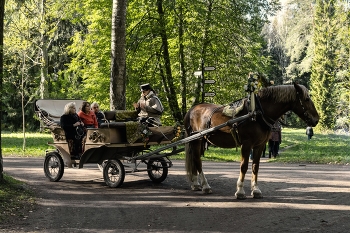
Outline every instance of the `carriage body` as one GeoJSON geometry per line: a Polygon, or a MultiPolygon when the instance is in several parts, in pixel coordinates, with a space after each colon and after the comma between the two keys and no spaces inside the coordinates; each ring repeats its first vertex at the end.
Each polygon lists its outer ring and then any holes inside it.
{"type": "Polygon", "coordinates": [[[84,100],[37,100],[35,103],[35,111],[44,127],[50,129],[53,141],[48,144],[56,148],[53,151],[47,150],[44,165],[44,171],[46,176],[51,181],[58,181],[63,177],[64,167],[72,168],[74,167],[83,168],[84,164],[93,163],[98,165],[104,176],[106,183],[111,187],[118,187],[123,183],[124,177],[126,172],[134,172],[138,171],[136,161],[139,160],[137,164],[141,161],[147,165],[147,171],[151,179],[156,182],[162,182],[167,177],[168,168],[172,166],[168,156],[174,154],[173,152],[162,154],[153,154],[141,159],[137,159],[145,152],[151,151],[151,146],[170,144],[179,133],[177,128],[173,126],[169,126],[147,127],[136,121],[137,112],[133,111],[104,111],[105,121],[99,128],[88,128],[85,136],[83,140],[84,146],[84,150],[81,156],[80,160],[72,159],[65,136],[65,132],[60,126],[60,117],[63,113],[64,106],[70,102],[75,102],[78,107],[84,100]],[[134,169],[130,171],[126,171],[123,162],[135,163],[134,169]],[[158,173],[157,177],[154,172],[158,173]],[[162,172],[161,176],[158,172],[162,172]]]}

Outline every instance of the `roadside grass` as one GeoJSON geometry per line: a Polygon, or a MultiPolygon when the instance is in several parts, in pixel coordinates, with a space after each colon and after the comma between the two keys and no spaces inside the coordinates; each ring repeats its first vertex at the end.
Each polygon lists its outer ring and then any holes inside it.
{"type": "MultiPolygon", "coordinates": [[[[282,133],[282,142],[280,146],[280,155],[275,159],[269,159],[268,162],[297,163],[331,164],[343,164],[350,165],[350,135],[327,133],[316,133],[311,140],[307,140],[307,136],[305,133],[305,129],[283,128],[282,133]]],[[[225,149],[213,147],[209,147],[209,149],[205,154],[203,160],[216,161],[234,161],[238,162],[241,160],[240,151],[240,147],[236,152],[236,149],[225,149]]],[[[185,159],[184,153],[171,157],[174,159],[185,159]]],[[[266,157],[268,157],[268,147],[266,150],[266,157]]]]}
{"type": "MultiPolygon", "coordinates": [[[[283,128],[282,133],[282,142],[280,146],[280,155],[275,159],[267,160],[270,162],[297,163],[333,164],[350,164],[350,135],[327,133],[316,133],[311,140],[307,140],[307,136],[305,133],[305,129],[283,128]]],[[[23,134],[19,133],[1,132],[2,142],[2,152],[4,156],[15,156],[38,157],[44,157],[46,149],[54,149],[54,147],[48,145],[47,142],[53,142],[51,134],[47,132],[45,133],[26,133],[26,147],[25,151],[22,150],[23,140],[23,134]]],[[[224,149],[210,146],[208,151],[206,151],[205,156],[202,160],[217,161],[240,161],[240,148],[224,149]]],[[[185,155],[183,151],[177,155],[172,155],[170,159],[184,159],[185,155]]],[[[157,146],[151,146],[152,151],[160,147],[157,146]]],[[[268,148],[265,155],[268,156],[268,148]]]]}
{"type": "Polygon", "coordinates": [[[33,157],[41,157],[45,156],[45,150],[50,149],[54,149],[54,147],[48,145],[48,142],[53,142],[52,138],[51,133],[45,132],[41,133],[37,132],[33,133],[28,131],[25,135],[26,139],[25,142],[26,146],[24,151],[23,148],[23,133],[1,132],[1,142],[2,154],[5,156],[33,157]]]}
{"type": "Polygon", "coordinates": [[[24,183],[14,179],[11,177],[4,174],[4,180],[0,184],[0,225],[5,225],[14,223],[20,219],[26,219],[29,212],[31,212],[34,208],[35,203],[33,194],[30,190],[26,189],[24,183]]]}

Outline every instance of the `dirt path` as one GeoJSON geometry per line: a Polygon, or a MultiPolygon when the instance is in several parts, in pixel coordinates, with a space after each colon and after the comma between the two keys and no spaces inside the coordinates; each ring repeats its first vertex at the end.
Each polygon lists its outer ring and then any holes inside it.
{"type": "Polygon", "coordinates": [[[105,185],[102,176],[96,165],[91,164],[82,169],[66,169],[63,177],[60,182],[48,182],[44,175],[42,165],[44,159],[32,158],[12,158],[4,157],[4,164],[5,173],[24,181],[35,191],[37,198],[37,206],[22,219],[15,224],[0,227],[0,232],[177,232],[324,232],[348,232],[350,228],[350,166],[320,165],[311,165],[264,163],[260,164],[259,183],[264,199],[253,199],[250,195],[250,169],[246,178],[245,189],[247,196],[247,200],[238,200],[234,199],[235,185],[239,172],[239,163],[221,163],[205,162],[203,166],[209,182],[213,189],[213,194],[205,195],[200,192],[191,192],[185,178],[184,161],[174,161],[174,167],[170,168],[168,178],[161,184],[153,184],[146,173],[127,174],[123,186],[119,188],[113,189],[105,185]]]}

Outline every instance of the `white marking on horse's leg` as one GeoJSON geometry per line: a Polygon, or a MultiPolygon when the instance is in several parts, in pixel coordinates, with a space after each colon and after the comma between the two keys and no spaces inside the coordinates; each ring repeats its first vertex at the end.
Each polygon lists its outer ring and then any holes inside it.
{"type": "Polygon", "coordinates": [[[202,192],[208,194],[212,193],[212,190],[208,183],[206,178],[203,172],[203,170],[199,175],[200,181],[201,179],[202,192]]]}
{"type": "Polygon", "coordinates": [[[192,177],[191,184],[191,190],[196,191],[202,190],[201,189],[201,185],[199,183],[198,177],[197,175],[193,175],[192,177]]]}
{"type": "Polygon", "coordinates": [[[237,190],[235,194],[236,198],[239,199],[245,199],[246,197],[245,192],[243,186],[244,186],[244,182],[240,181],[240,179],[238,179],[237,182],[237,190]]]}
{"type": "Polygon", "coordinates": [[[253,181],[252,180],[251,187],[251,196],[252,194],[253,198],[257,198],[258,199],[263,198],[263,197],[262,193],[257,184],[257,182],[253,181]]]}

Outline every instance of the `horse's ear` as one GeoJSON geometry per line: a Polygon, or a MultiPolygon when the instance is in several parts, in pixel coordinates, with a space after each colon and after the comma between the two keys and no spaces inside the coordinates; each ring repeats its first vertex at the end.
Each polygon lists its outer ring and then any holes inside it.
{"type": "Polygon", "coordinates": [[[297,92],[298,93],[302,93],[302,89],[298,84],[297,82],[293,82],[293,84],[297,92]]]}

